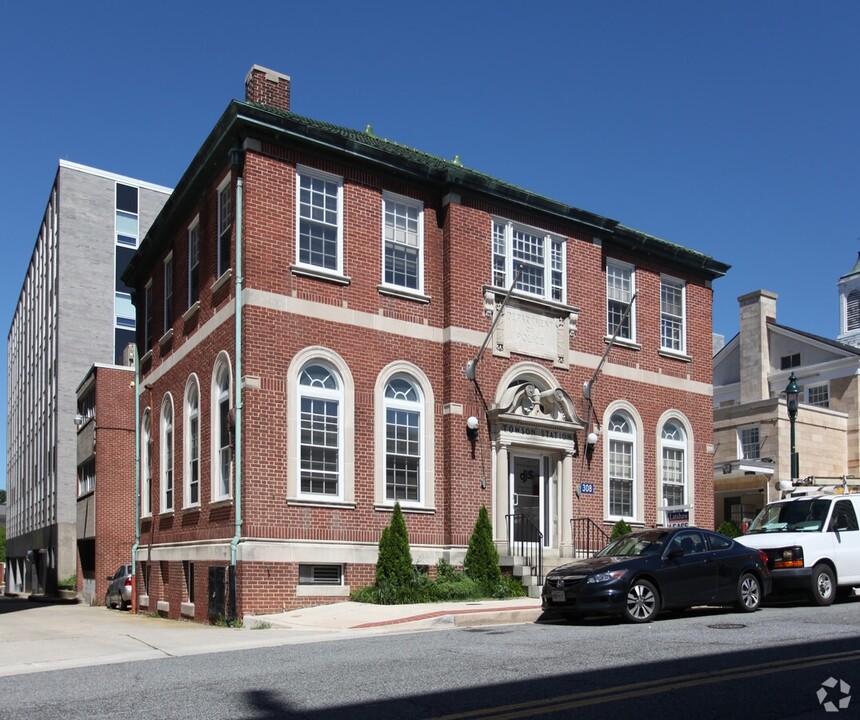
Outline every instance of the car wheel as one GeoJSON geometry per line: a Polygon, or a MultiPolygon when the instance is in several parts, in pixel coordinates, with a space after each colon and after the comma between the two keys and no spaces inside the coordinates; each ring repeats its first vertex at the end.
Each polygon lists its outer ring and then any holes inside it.
{"type": "Polygon", "coordinates": [[[828,565],[822,564],[818,564],[813,569],[811,580],[811,593],[814,604],[820,606],[827,606],[832,604],[835,598],[836,592],[836,585],[833,571],[828,565]]]}
{"type": "Polygon", "coordinates": [[[738,599],[736,605],[739,610],[745,612],[752,612],[758,609],[762,600],[762,593],[761,584],[757,577],[751,573],[744,573],[741,577],[738,584],[738,599]]]}
{"type": "Polygon", "coordinates": [[[106,608],[111,609],[112,605],[110,601],[110,597],[109,592],[106,592],[104,602],[106,608]]]}
{"type": "Polygon", "coordinates": [[[129,609],[130,603],[130,602],[120,599],[119,609],[124,611],[129,609]]]}
{"type": "Polygon", "coordinates": [[[626,620],[636,623],[650,622],[657,615],[659,608],[659,600],[656,588],[652,583],[644,579],[640,579],[633,582],[628,591],[623,614],[626,620]]]}

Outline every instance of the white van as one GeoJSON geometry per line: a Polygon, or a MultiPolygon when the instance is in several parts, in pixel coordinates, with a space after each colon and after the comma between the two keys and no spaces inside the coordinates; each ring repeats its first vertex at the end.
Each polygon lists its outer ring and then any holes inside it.
{"type": "Polygon", "coordinates": [[[735,540],[749,547],[762,550],[768,555],[768,565],[772,572],[774,592],[783,589],[807,589],[816,605],[831,605],[837,594],[849,596],[853,587],[860,586],[860,530],[857,525],[860,514],[860,494],[830,494],[803,495],[769,503],[757,516],[745,534],[735,540]]]}

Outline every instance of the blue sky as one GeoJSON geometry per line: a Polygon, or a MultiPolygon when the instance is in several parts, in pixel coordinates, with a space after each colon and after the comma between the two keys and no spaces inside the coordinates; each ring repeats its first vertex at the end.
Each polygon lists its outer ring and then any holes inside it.
{"type": "MultiPolygon", "coordinates": [[[[0,325],[7,334],[59,158],[168,186],[175,184],[231,98],[242,98],[244,76],[254,63],[291,75],[294,112],[361,130],[370,122],[376,134],[449,159],[458,154],[466,166],[707,254],[733,267],[715,286],[714,329],[729,338],[738,330],[737,296],[761,287],[778,293],[778,321],[832,338],[839,332],[836,280],[851,269],[860,249],[860,3],[847,0],[812,3],[738,0],[708,3],[681,1],[462,2],[456,3],[242,1],[55,2],[25,3],[0,0],[0,136],[6,164],[0,179],[0,325]]],[[[5,421],[0,428],[0,456],[5,469],[5,421]]],[[[0,350],[6,368],[6,342],[0,350]]]]}

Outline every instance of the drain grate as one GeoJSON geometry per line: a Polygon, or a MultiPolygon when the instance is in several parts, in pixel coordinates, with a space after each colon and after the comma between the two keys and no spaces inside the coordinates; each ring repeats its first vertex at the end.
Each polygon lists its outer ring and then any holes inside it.
{"type": "Polygon", "coordinates": [[[745,624],[735,623],[719,623],[708,625],[708,627],[712,629],[728,630],[743,629],[747,627],[745,624]]]}

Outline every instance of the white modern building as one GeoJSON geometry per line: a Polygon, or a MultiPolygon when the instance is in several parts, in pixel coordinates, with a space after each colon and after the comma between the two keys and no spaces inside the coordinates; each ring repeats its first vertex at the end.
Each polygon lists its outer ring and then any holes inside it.
{"type": "Polygon", "coordinates": [[[8,334],[7,399],[7,591],[53,594],[58,580],[76,573],[76,500],[78,491],[76,414],[76,389],[93,363],[121,364],[128,345],[134,342],[135,316],[130,289],[122,283],[121,275],[145,233],[171,193],[171,189],[65,161],[60,161],[8,334]]]}

